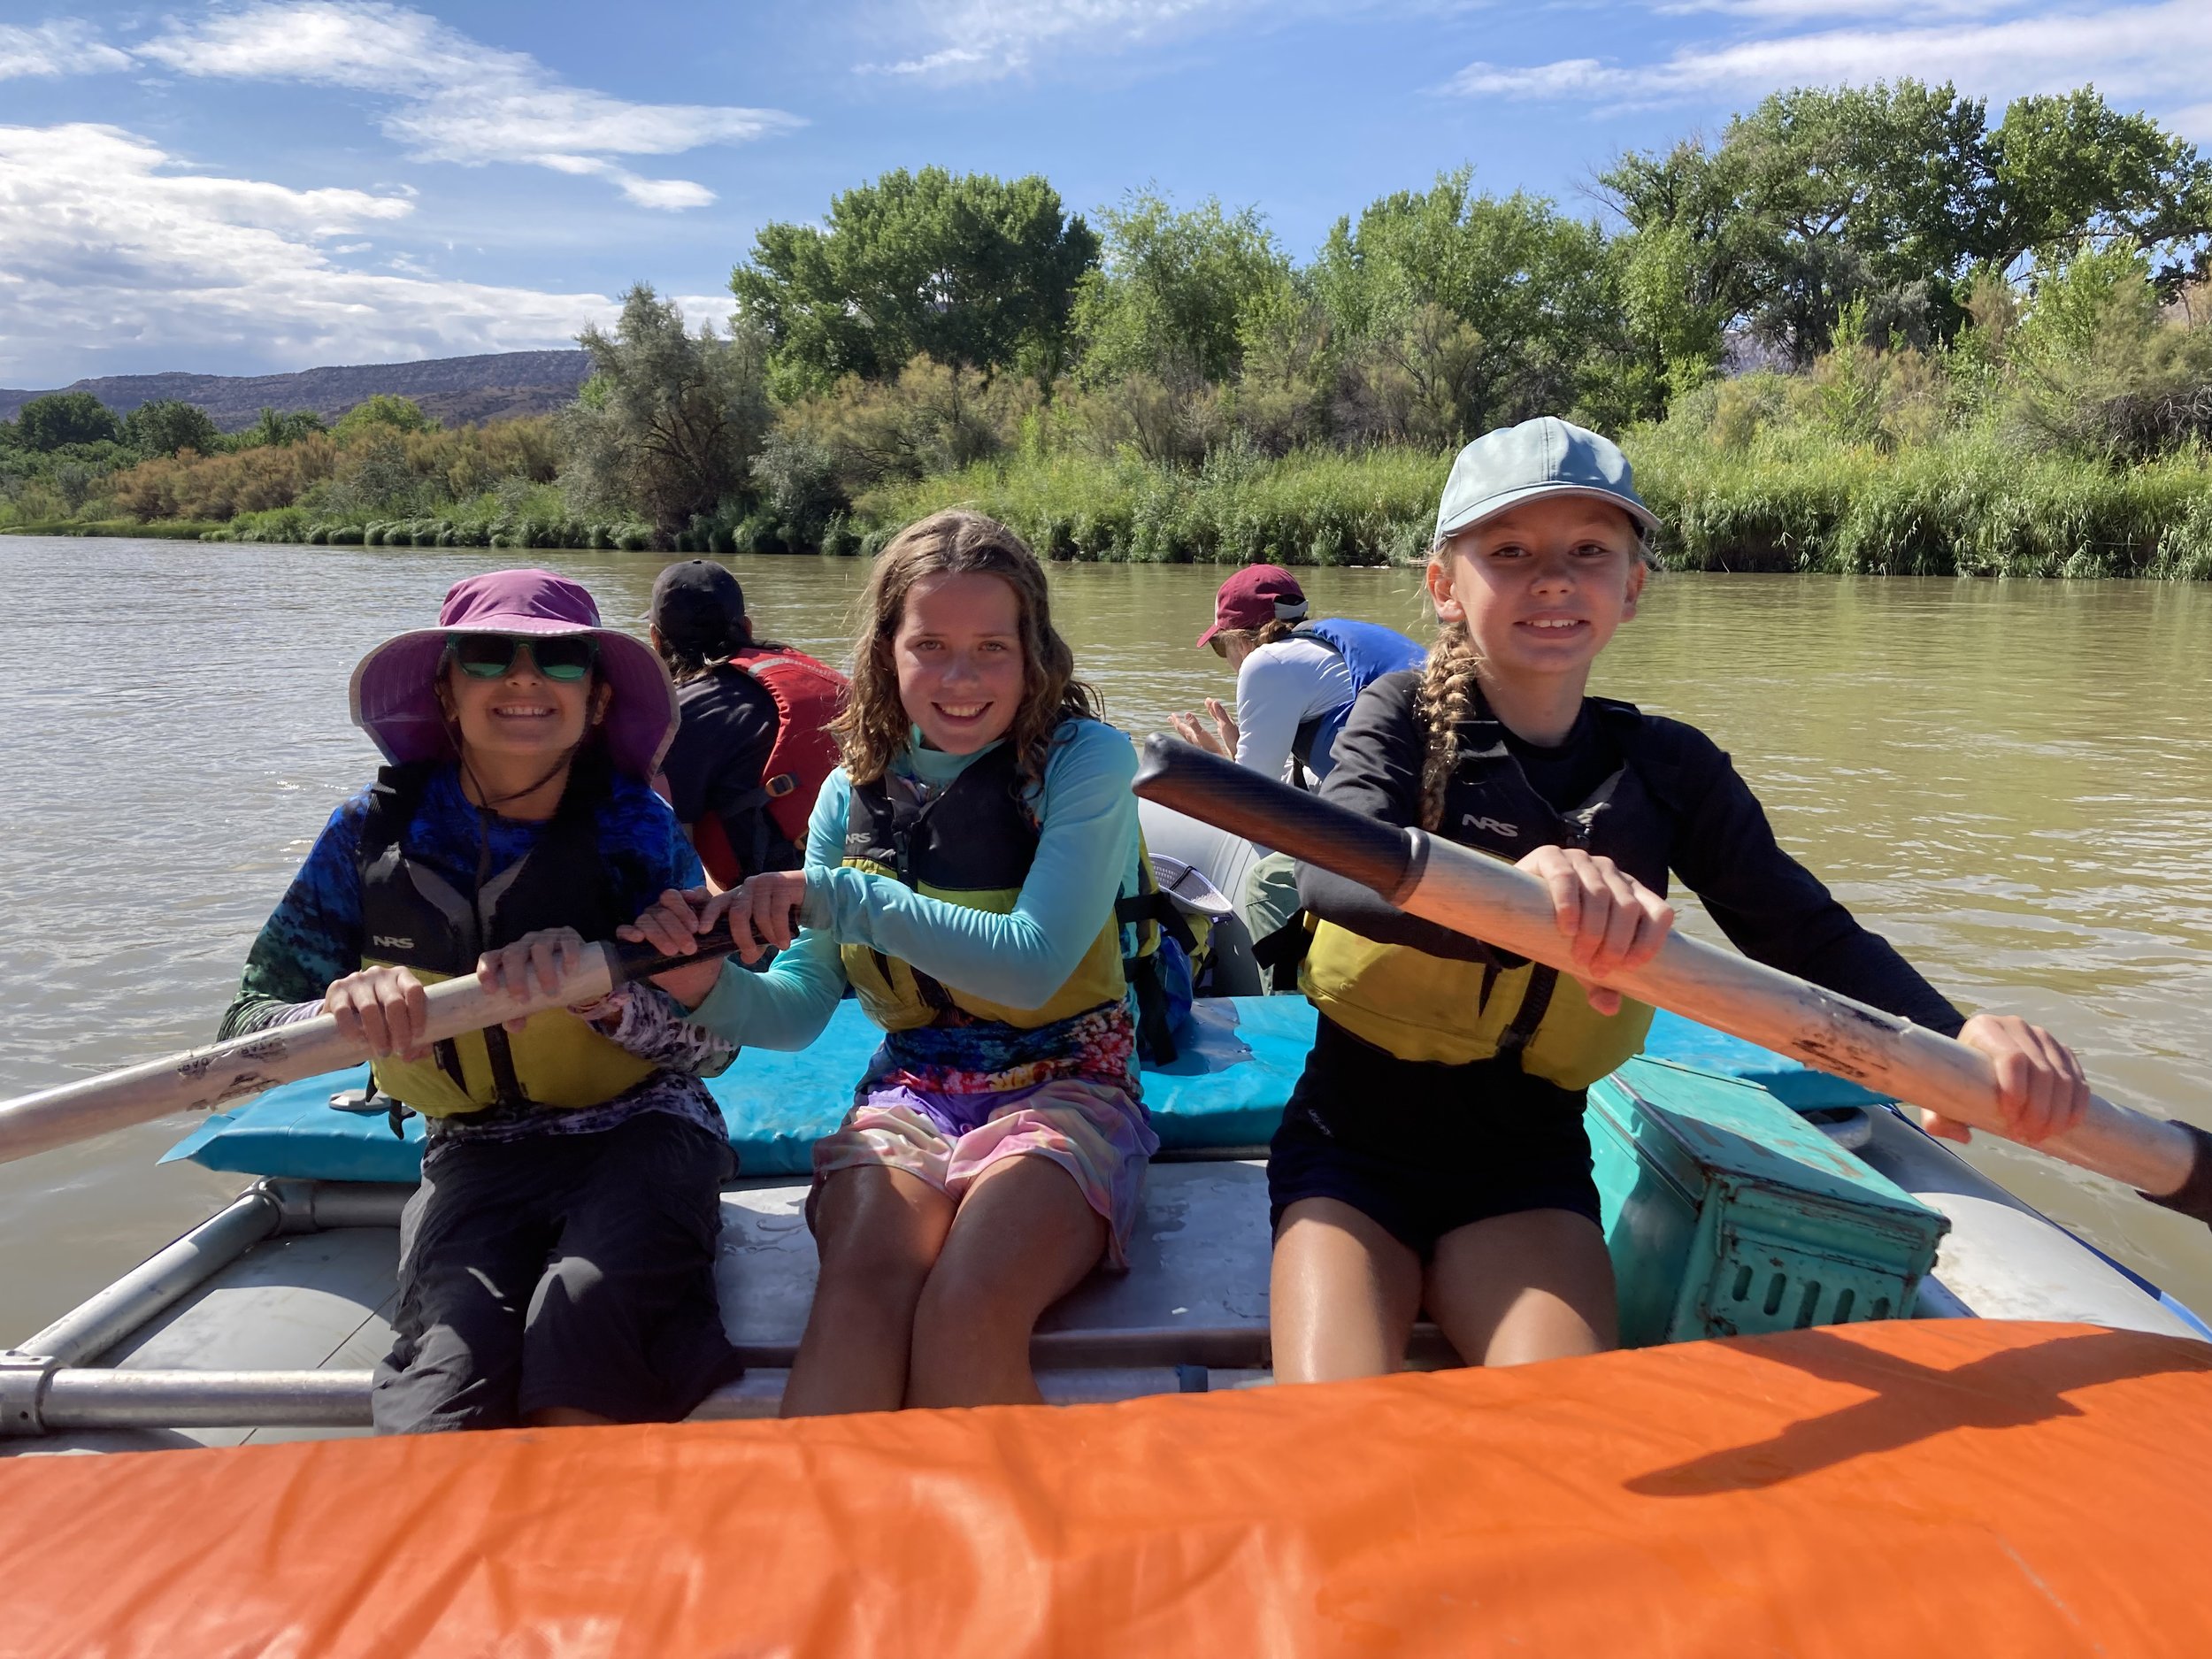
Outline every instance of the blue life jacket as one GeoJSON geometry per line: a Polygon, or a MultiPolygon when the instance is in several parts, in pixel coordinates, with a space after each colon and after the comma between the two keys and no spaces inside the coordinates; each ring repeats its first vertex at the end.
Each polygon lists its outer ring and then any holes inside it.
{"type": "Polygon", "coordinates": [[[1426,662],[1426,649],[1402,634],[1383,626],[1344,618],[1332,618],[1300,626],[1295,635],[1325,644],[1343,658],[1352,683],[1352,697],[1333,710],[1300,724],[1292,749],[1296,760],[1320,780],[1333,767],[1333,743],[1344,725],[1359,692],[1378,677],[1404,669],[1421,667],[1426,662]]]}

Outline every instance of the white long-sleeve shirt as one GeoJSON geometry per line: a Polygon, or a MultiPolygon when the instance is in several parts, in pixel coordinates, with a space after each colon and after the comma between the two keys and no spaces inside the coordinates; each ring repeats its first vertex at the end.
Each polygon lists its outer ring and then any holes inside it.
{"type": "Polygon", "coordinates": [[[1299,726],[1349,703],[1356,693],[1345,657],[1330,647],[1310,638],[1294,636],[1256,649],[1240,664],[1237,684],[1238,763],[1274,779],[1291,780],[1292,751],[1299,726]]]}

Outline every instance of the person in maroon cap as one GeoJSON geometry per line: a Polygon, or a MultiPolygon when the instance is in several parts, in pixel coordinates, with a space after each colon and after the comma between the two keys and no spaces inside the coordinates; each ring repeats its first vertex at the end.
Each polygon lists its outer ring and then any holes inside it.
{"type": "MultiPolygon", "coordinates": [[[[1333,744],[1362,688],[1384,674],[1425,663],[1425,650],[1403,634],[1379,625],[1344,618],[1311,619],[1302,585],[1283,567],[1263,564],[1243,567],[1217,588],[1214,621],[1195,641],[1223,657],[1237,672],[1236,709],[1233,716],[1218,699],[1207,700],[1212,730],[1187,711],[1171,717],[1183,739],[1278,780],[1317,785],[1333,765],[1333,744]]],[[[1270,989],[1292,990],[1298,947],[1303,941],[1293,859],[1271,852],[1249,866],[1238,906],[1255,942],[1255,954],[1270,989]]]]}

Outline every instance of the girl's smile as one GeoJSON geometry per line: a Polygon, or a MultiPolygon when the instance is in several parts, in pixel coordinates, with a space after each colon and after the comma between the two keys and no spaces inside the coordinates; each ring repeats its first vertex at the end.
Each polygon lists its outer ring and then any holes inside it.
{"type": "Polygon", "coordinates": [[[1025,685],[1019,600],[1012,586],[996,575],[972,572],[922,577],[908,591],[892,645],[901,700],[909,718],[929,746],[953,754],[972,754],[1007,734],[1019,712],[1025,685]]]}
{"type": "Polygon", "coordinates": [[[516,652],[505,672],[495,679],[479,679],[450,667],[444,678],[450,706],[465,751],[480,762],[496,756],[538,765],[575,747],[586,735],[595,697],[603,698],[592,676],[572,681],[553,680],[541,673],[526,645],[516,652]]]}
{"type": "Polygon", "coordinates": [[[1539,499],[1454,535],[1429,565],[1429,586],[1441,619],[1463,622],[1488,677],[1583,675],[1620,624],[1633,616],[1645,574],[1634,527],[1618,509],[1572,496],[1539,499]]]}

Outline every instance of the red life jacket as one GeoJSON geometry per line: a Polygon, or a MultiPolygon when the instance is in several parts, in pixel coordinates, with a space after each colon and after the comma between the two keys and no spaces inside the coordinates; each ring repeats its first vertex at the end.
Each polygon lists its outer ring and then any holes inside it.
{"type": "MultiPolygon", "coordinates": [[[[803,849],[807,824],[822,783],[841,759],[835,741],[826,729],[850,689],[846,678],[818,660],[795,649],[749,648],[711,665],[746,673],[768,692],[776,707],[780,727],[760,781],[769,818],[782,837],[803,849]]],[[[731,887],[749,874],[731,846],[718,814],[709,811],[694,828],[695,845],[706,869],[718,885],[731,887]]]]}

